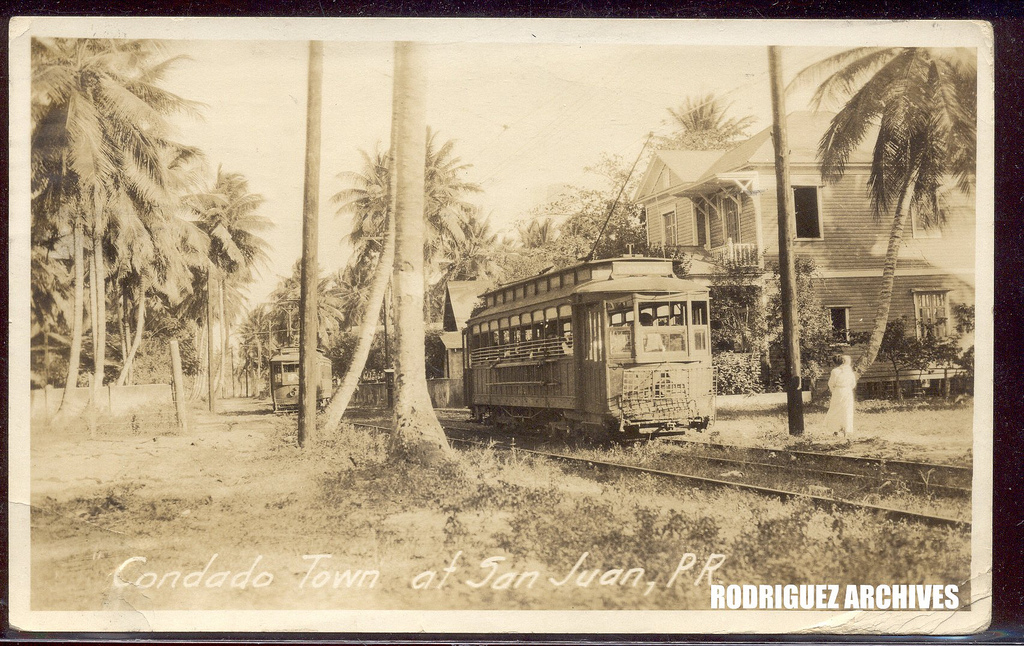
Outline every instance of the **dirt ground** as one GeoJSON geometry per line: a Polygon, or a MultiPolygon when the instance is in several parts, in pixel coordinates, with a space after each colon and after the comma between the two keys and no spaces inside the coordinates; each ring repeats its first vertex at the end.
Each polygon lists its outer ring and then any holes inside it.
{"type": "MultiPolygon", "coordinates": [[[[278,609],[423,607],[423,592],[409,590],[408,573],[443,568],[437,554],[445,552],[446,514],[418,503],[377,508],[372,499],[387,498],[388,491],[374,491],[374,484],[348,481],[345,474],[360,466],[351,452],[296,447],[294,415],[272,413],[266,402],[235,399],[223,401],[223,412],[216,415],[195,408],[190,431],[183,433],[172,424],[127,424],[104,427],[92,434],[80,427],[33,427],[31,451],[32,505],[32,609],[80,610],[269,608],[278,609]],[[380,585],[314,586],[314,581],[351,577],[370,570],[379,571],[380,585]],[[346,486],[361,487],[357,496],[343,495],[346,486]],[[160,586],[130,584],[150,578],[160,586]],[[218,586],[213,575],[226,571],[218,586]]],[[[884,411],[860,415],[862,433],[840,448],[845,452],[898,455],[907,459],[963,462],[970,453],[970,407],[940,411],[884,411]],[[901,430],[896,438],[891,416],[896,415],[901,430]]],[[[756,418],[721,416],[716,427],[721,442],[786,441],[784,418],[780,412],[756,418]]],[[[500,598],[445,597],[446,607],[502,607],[500,598]]],[[[476,519],[485,526],[496,519],[476,519]]]]}
{"type": "Polygon", "coordinates": [[[720,411],[712,430],[716,443],[797,448],[834,452],[849,455],[970,466],[973,453],[973,406],[970,401],[946,404],[929,400],[910,400],[900,406],[886,400],[868,400],[857,403],[854,432],[847,437],[834,437],[821,432],[827,410],[827,406],[812,403],[805,407],[805,434],[799,438],[789,436],[786,408],[720,411]]]}

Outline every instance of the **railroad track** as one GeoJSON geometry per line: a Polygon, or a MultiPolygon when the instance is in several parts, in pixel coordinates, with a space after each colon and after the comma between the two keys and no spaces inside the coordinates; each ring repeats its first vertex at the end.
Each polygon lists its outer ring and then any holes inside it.
{"type": "MultiPolygon", "coordinates": [[[[568,463],[628,473],[645,474],[669,480],[702,486],[724,487],[751,492],[784,500],[803,499],[823,508],[858,509],[867,510],[889,518],[920,522],[931,526],[970,529],[970,521],[944,516],[921,513],[887,506],[870,504],[823,495],[764,486],[693,474],[619,463],[593,458],[569,455],[520,446],[501,440],[466,437],[463,433],[479,433],[481,429],[474,426],[441,421],[450,441],[462,445],[504,449],[568,463]]],[[[827,477],[874,477],[868,475],[816,470],[809,467],[799,467],[758,463],[762,466],[792,470],[797,469],[809,475],[815,474],[827,477]]],[[[391,431],[389,426],[352,421],[352,425],[391,431]]],[[[753,465],[753,462],[723,458],[713,458],[720,462],[753,465]]],[[[811,452],[799,452],[808,456],[825,454],[815,454],[811,452]]],[[[950,486],[948,488],[963,491],[960,487],[950,486]]],[[[875,459],[865,458],[868,464],[875,459]]],[[[728,449],[726,445],[717,445],[728,449]]],[[[781,451],[785,454],[794,452],[781,451]]]]}
{"type": "Polygon", "coordinates": [[[945,490],[970,493],[973,474],[972,468],[910,461],[833,454],[776,448],[751,447],[719,444],[699,441],[674,439],[671,443],[690,448],[694,455],[710,458],[741,461],[747,460],[766,465],[808,468],[816,471],[867,476],[877,478],[894,478],[938,491],[945,490]]]}

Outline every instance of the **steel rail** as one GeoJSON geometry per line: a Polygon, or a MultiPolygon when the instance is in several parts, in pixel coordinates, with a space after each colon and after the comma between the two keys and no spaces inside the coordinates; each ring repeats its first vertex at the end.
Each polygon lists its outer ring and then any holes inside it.
{"type": "MultiPolygon", "coordinates": [[[[798,499],[807,500],[818,506],[851,509],[862,509],[880,514],[888,518],[914,521],[937,527],[970,528],[972,522],[954,518],[926,514],[877,505],[873,505],[806,493],[772,488],[737,482],[618,463],[518,447],[513,444],[492,441],[486,442],[480,440],[449,436],[448,440],[462,444],[484,447],[496,447],[512,451],[516,451],[571,463],[580,463],[629,472],[642,473],[675,480],[684,480],[703,485],[711,485],[747,491],[783,500],[798,499]]],[[[389,431],[391,427],[357,422],[347,422],[353,425],[389,431]]],[[[442,426],[451,430],[468,430],[454,427],[442,422],[442,426]]]]}
{"type": "MultiPolygon", "coordinates": [[[[789,457],[791,462],[801,461],[810,462],[831,462],[839,468],[860,468],[865,470],[918,473],[916,474],[931,473],[930,477],[939,480],[971,483],[973,475],[973,467],[966,467],[904,460],[845,455],[779,448],[759,447],[712,443],[693,440],[680,439],[673,442],[718,451],[731,451],[769,457],[789,457]]],[[[945,483],[943,486],[964,489],[968,488],[945,483]]],[[[921,483],[931,486],[938,486],[926,480],[922,479],[921,483]]]]}

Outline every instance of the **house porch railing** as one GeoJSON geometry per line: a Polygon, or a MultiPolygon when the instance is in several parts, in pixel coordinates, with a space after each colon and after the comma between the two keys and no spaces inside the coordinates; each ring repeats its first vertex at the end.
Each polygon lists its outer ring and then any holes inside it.
{"type": "Polygon", "coordinates": [[[753,243],[734,243],[730,237],[724,245],[711,249],[712,257],[719,262],[748,266],[759,264],[759,251],[757,245],[753,243]]]}

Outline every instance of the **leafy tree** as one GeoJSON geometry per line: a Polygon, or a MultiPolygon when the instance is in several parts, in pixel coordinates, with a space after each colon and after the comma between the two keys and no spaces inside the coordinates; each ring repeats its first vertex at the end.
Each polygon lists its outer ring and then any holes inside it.
{"type": "Polygon", "coordinates": [[[909,370],[922,370],[927,367],[930,357],[926,344],[919,339],[912,325],[909,325],[905,317],[901,317],[888,322],[879,352],[880,356],[891,364],[895,377],[894,392],[896,400],[902,402],[904,398],[901,376],[909,370]]]}
{"type": "MultiPolygon", "coordinates": [[[[554,200],[534,209],[531,214],[534,220],[550,219],[561,220],[557,236],[548,244],[550,260],[557,267],[569,266],[587,257],[593,248],[595,258],[605,258],[625,255],[629,253],[643,254],[648,252],[645,215],[642,207],[632,199],[640,179],[636,173],[630,175],[630,164],[619,155],[611,156],[604,154],[596,164],[585,168],[585,172],[596,177],[597,188],[577,185],[570,187],[554,200]],[[596,239],[607,219],[601,240],[596,239]],[[615,201],[621,190],[621,197],[615,201]]],[[[529,249],[543,247],[525,247],[529,249]]]]}
{"type": "Polygon", "coordinates": [[[797,76],[796,83],[825,77],[814,92],[813,103],[818,107],[832,99],[846,100],[818,145],[823,180],[833,184],[843,177],[851,153],[876,128],[868,190],[876,217],[891,219],[889,242],[882,269],[882,284],[873,328],[867,347],[855,369],[862,375],[879,353],[888,321],[894,278],[906,215],[914,209],[925,219],[940,223],[945,219],[938,194],[947,178],[953,177],[961,191],[971,191],[975,181],[977,68],[973,52],[968,50],[913,47],[862,47],[838,53],[806,68],[797,76]]]}
{"type": "MultiPolygon", "coordinates": [[[[812,385],[830,370],[836,354],[837,344],[828,311],[822,306],[814,284],[816,267],[812,260],[798,258],[795,263],[797,287],[797,300],[800,337],[802,378],[812,385]]],[[[779,270],[777,265],[773,265],[769,290],[767,318],[768,324],[766,338],[771,356],[779,361],[772,361],[774,377],[773,382],[780,381],[783,351],[782,320],[782,308],[779,270]]],[[[856,343],[857,337],[850,340],[856,343]]]]}
{"type": "Polygon", "coordinates": [[[711,341],[713,353],[728,352],[753,352],[764,353],[769,324],[767,319],[763,274],[758,270],[734,263],[728,263],[716,266],[709,288],[714,310],[711,319],[711,341]]]}

